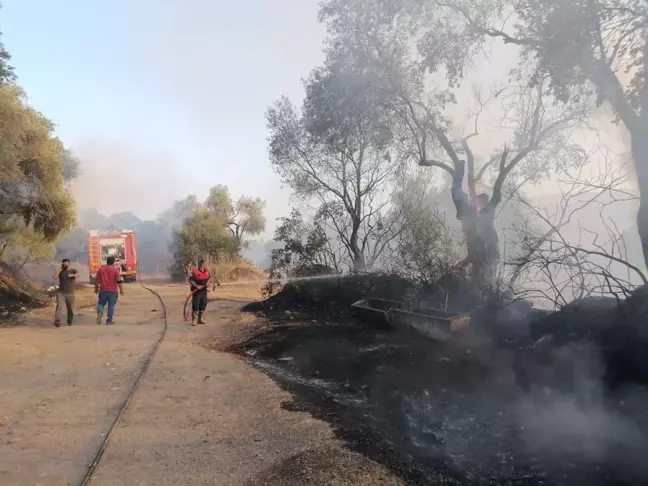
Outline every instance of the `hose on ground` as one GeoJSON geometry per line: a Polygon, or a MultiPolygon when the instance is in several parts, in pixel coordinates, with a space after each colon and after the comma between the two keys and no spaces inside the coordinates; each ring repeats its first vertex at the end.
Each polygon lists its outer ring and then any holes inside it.
{"type": "Polygon", "coordinates": [[[161,331],[145,359],[142,363],[134,383],[131,388],[125,400],[122,404],[117,415],[111,425],[92,461],[85,472],[79,486],[86,486],[90,483],[106,449],[114,431],[128,408],[141,382],[153,360],[166,334],[168,326],[166,305],[159,293],[143,284],[140,275],[139,283],[141,286],[155,296],[161,305],[163,313],[163,327],[161,331]]]}

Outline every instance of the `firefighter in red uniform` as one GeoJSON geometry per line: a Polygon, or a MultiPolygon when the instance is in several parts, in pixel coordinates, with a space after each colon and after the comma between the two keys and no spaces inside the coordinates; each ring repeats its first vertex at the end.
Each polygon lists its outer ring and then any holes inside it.
{"type": "MultiPolygon", "coordinates": [[[[192,291],[196,290],[192,297],[192,314],[191,325],[195,327],[196,321],[196,315],[198,319],[198,324],[206,324],[203,318],[203,315],[206,309],[208,297],[207,295],[209,283],[212,279],[209,271],[206,267],[204,261],[200,261],[198,267],[190,274],[189,281],[192,291]]],[[[212,290],[215,290],[216,284],[212,283],[212,290]]]]}

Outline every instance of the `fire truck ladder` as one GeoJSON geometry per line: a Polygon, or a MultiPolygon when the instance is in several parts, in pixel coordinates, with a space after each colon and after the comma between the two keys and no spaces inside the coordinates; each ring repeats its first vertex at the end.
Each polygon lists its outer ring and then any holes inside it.
{"type": "MultiPolygon", "coordinates": [[[[88,249],[90,257],[91,262],[94,264],[101,265],[101,257],[100,242],[98,232],[94,233],[91,233],[90,244],[88,249]]],[[[93,269],[89,268],[90,272],[92,273],[93,269]]]]}

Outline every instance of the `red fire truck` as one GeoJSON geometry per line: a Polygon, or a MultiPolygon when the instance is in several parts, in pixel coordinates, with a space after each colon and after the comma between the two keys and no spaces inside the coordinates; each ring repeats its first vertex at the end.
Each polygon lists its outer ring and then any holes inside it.
{"type": "Polygon", "coordinates": [[[92,283],[100,266],[106,264],[108,256],[113,256],[125,282],[129,281],[134,282],[137,278],[138,265],[137,261],[136,236],[133,230],[124,230],[102,232],[95,230],[89,231],[88,244],[88,251],[90,280],[92,283]]]}

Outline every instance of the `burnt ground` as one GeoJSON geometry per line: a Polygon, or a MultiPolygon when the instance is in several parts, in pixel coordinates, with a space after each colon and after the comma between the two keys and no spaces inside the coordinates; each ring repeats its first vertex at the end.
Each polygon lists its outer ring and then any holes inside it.
{"type": "MultiPolygon", "coordinates": [[[[294,396],[294,401],[283,406],[291,410],[305,411],[332,424],[336,434],[354,449],[387,466],[410,484],[589,484],[648,484],[648,470],[642,458],[648,456],[644,413],[647,396],[639,392],[618,391],[616,395],[605,394],[594,385],[585,399],[571,395],[541,393],[524,395],[516,385],[512,351],[473,348],[423,339],[417,333],[400,330],[378,329],[344,314],[321,310],[315,312],[303,307],[299,313],[268,309],[265,316],[271,322],[262,332],[229,349],[245,356],[294,396]]],[[[247,307],[258,312],[261,307],[247,307]]]]}
{"type": "Polygon", "coordinates": [[[9,325],[16,315],[24,313],[31,310],[44,307],[47,303],[47,294],[34,288],[29,282],[16,276],[13,270],[7,264],[0,262],[0,327],[5,327],[9,325]]]}

